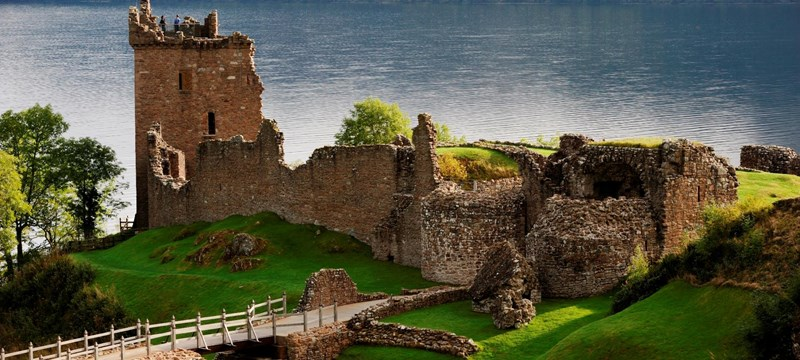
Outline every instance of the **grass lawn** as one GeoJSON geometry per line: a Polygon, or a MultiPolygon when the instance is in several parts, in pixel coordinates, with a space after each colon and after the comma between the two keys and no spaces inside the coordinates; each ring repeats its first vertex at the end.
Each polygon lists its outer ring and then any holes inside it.
{"type": "MultiPolygon", "coordinates": [[[[466,301],[446,304],[402,314],[384,319],[385,322],[394,322],[412,326],[441,329],[472,338],[483,349],[472,358],[479,359],[532,359],[545,353],[562,339],[583,326],[598,320],[605,316],[610,308],[610,299],[606,296],[591,297],[593,298],[561,300],[550,299],[536,305],[537,317],[525,328],[517,330],[499,330],[494,327],[490,315],[472,312],[470,302],[466,301]]],[[[423,351],[398,348],[366,346],[355,346],[346,350],[340,359],[429,359],[452,358],[444,355],[423,351]]]]}
{"type": "Polygon", "coordinates": [[[436,149],[437,156],[438,155],[450,154],[459,159],[478,160],[485,160],[490,164],[496,166],[516,169],[518,165],[515,161],[503,153],[497,150],[472,147],[440,147],[436,149]]]}
{"type": "Polygon", "coordinates": [[[664,143],[665,139],[658,137],[642,137],[638,138],[633,138],[617,139],[605,140],[589,143],[589,145],[603,146],[622,147],[652,148],[656,148],[660,146],[664,143]]]}
{"type": "Polygon", "coordinates": [[[97,283],[104,288],[113,288],[132,317],[157,321],[167,320],[173,314],[179,318],[193,317],[199,310],[204,316],[219,313],[223,307],[229,312],[243,311],[250,300],[263,301],[267,295],[278,297],[285,289],[289,297],[288,304],[293,309],[302,293],[306,279],[311,273],[323,268],[344,268],[357,284],[361,292],[382,291],[398,294],[401,288],[418,288],[431,286],[436,284],[423,279],[418,269],[372,259],[370,248],[346,235],[312,225],[297,225],[286,223],[273,213],[264,213],[253,216],[233,216],[216,223],[161,228],[148,231],[110,249],[72,254],[78,260],[92,264],[98,271],[97,283]],[[232,229],[249,233],[269,241],[268,251],[258,257],[265,260],[259,268],[243,272],[232,273],[228,264],[201,266],[182,260],[202,245],[193,245],[198,234],[221,229],[232,229]],[[171,257],[175,259],[161,263],[171,257]]]}
{"type": "Polygon", "coordinates": [[[546,354],[545,359],[711,359],[748,358],[741,331],[741,326],[752,318],[750,303],[751,295],[746,290],[708,286],[698,288],[682,281],[674,281],[650,297],[633,305],[624,311],[586,326],[568,336],[546,354]]]}
{"type": "Polygon", "coordinates": [[[532,146],[525,146],[526,148],[546,157],[547,157],[556,152],[557,152],[557,150],[549,148],[545,148],[532,146]]]}
{"type": "Polygon", "coordinates": [[[744,201],[748,199],[754,199],[771,203],[781,199],[800,197],[800,177],[793,175],[746,171],[737,171],[737,177],[740,183],[738,190],[739,201],[744,201]]]}

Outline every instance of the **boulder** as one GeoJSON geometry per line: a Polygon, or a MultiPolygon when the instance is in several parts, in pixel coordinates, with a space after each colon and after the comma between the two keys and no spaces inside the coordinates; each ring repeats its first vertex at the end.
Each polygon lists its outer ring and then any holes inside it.
{"type": "Polygon", "coordinates": [[[264,248],[263,242],[258,241],[259,239],[247,233],[237,233],[226,245],[224,251],[224,259],[227,260],[242,257],[247,257],[255,255],[264,248]]]}
{"type": "Polygon", "coordinates": [[[534,303],[541,301],[541,293],[536,275],[529,263],[509,242],[503,241],[492,246],[487,253],[483,266],[479,270],[470,289],[473,311],[491,313],[496,327],[503,329],[510,328],[518,328],[528,323],[535,315],[534,303]]]}

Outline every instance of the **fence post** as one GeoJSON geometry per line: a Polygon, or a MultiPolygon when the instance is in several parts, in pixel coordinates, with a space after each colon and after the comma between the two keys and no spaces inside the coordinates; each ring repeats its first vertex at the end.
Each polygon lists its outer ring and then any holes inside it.
{"type": "Polygon", "coordinates": [[[253,316],[254,318],[256,315],[256,310],[255,301],[253,298],[251,301],[251,305],[253,316]]]}
{"type": "Polygon", "coordinates": [[[202,335],[201,324],[201,316],[200,312],[198,312],[196,318],[196,337],[197,335],[196,342],[197,348],[200,349],[201,347],[201,339],[202,335]]]}
{"type": "Polygon", "coordinates": [[[304,308],[303,313],[303,332],[307,332],[307,312],[304,308]]]}
{"type": "Polygon", "coordinates": [[[146,353],[148,357],[151,355],[151,334],[149,328],[149,319],[147,322],[147,327],[145,331],[146,349],[146,353]]]}
{"type": "Polygon", "coordinates": [[[225,344],[226,336],[227,332],[226,319],[226,312],[224,308],[223,308],[221,316],[221,331],[223,332],[222,337],[222,344],[225,344]]]}
{"type": "Polygon", "coordinates": [[[0,348],[0,360],[5,360],[5,352],[4,348],[0,348]]]}
{"type": "Polygon", "coordinates": [[[148,335],[150,334],[150,326],[149,319],[146,319],[145,324],[145,334],[148,335]]]}
{"type": "Polygon", "coordinates": [[[99,360],[99,351],[97,342],[95,340],[94,345],[94,356],[95,360],[99,360]]]}
{"type": "Polygon", "coordinates": [[[338,301],[334,300],[333,308],[334,314],[334,322],[338,322],[338,301]]]}
{"type": "Polygon", "coordinates": [[[125,350],[125,338],[126,337],[122,336],[120,342],[120,360],[124,360],[125,350]]]}
{"type": "Polygon", "coordinates": [[[58,336],[57,339],[57,358],[60,358],[62,354],[61,348],[61,344],[62,340],[60,336],[58,336]]]}
{"type": "Polygon", "coordinates": [[[249,305],[248,306],[246,310],[247,322],[247,333],[248,341],[252,341],[253,340],[252,333],[253,335],[252,316],[254,309],[254,308],[249,305]]]}
{"type": "Polygon", "coordinates": [[[88,333],[85,329],[84,334],[84,351],[88,352],[89,348],[88,341],[88,333]]]}
{"type": "Polygon", "coordinates": [[[66,359],[69,360],[71,360],[71,350],[69,347],[67,350],[67,355],[66,359]]]}
{"type": "Polygon", "coordinates": [[[287,300],[286,291],[283,291],[283,315],[286,315],[287,313],[287,300]]]}
{"type": "Polygon", "coordinates": [[[114,325],[112,324],[110,328],[110,344],[113,344],[115,339],[114,338],[115,333],[114,332],[114,325]]]}
{"type": "Polygon", "coordinates": [[[267,307],[268,305],[267,312],[268,314],[271,313],[272,309],[271,308],[271,297],[272,296],[268,295],[267,300],[267,307]]]}
{"type": "Polygon", "coordinates": [[[272,316],[272,323],[273,339],[273,343],[276,344],[277,344],[277,328],[276,319],[276,315],[273,311],[272,316]]]}
{"type": "Polygon", "coordinates": [[[174,351],[176,350],[176,330],[175,317],[173,314],[171,321],[171,326],[170,324],[171,332],[171,350],[174,351]]]}
{"type": "Polygon", "coordinates": [[[29,342],[29,349],[28,353],[29,357],[29,360],[33,360],[33,346],[32,342],[29,342]]]}
{"type": "Polygon", "coordinates": [[[139,318],[137,318],[136,329],[136,339],[142,338],[141,337],[141,322],[139,318]]]}
{"type": "Polygon", "coordinates": [[[323,325],[323,305],[321,304],[319,305],[318,314],[318,321],[319,327],[322,327],[323,325]]]}

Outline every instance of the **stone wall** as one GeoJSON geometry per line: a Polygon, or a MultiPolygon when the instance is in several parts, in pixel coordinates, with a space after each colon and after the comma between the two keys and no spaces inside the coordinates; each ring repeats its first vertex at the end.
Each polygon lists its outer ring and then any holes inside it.
{"type": "Polygon", "coordinates": [[[422,205],[422,275],[427,279],[442,282],[463,285],[471,284],[477,271],[483,263],[486,251],[496,242],[508,240],[523,252],[524,248],[525,220],[520,178],[512,182],[498,182],[496,187],[488,188],[481,191],[437,190],[424,199],[422,205]]]}
{"type": "MultiPolygon", "coordinates": [[[[380,145],[352,147],[327,147],[316,150],[307,162],[293,170],[285,166],[283,158],[283,136],[274,121],[264,120],[255,141],[246,141],[240,135],[227,140],[206,140],[198,146],[195,173],[188,181],[163,173],[164,153],[172,149],[157,129],[149,133],[149,142],[151,163],[149,194],[151,202],[149,208],[150,226],[161,226],[199,221],[214,221],[233,214],[247,215],[265,211],[273,211],[294,223],[314,223],[349,234],[386,253],[375,253],[378,258],[393,258],[397,263],[419,266],[421,227],[419,214],[413,211],[428,187],[415,185],[433,181],[435,168],[429,161],[427,167],[415,165],[414,149],[408,146],[380,145]],[[391,244],[392,240],[382,237],[381,226],[393,219],[395,223],[390,233],[402,240],[390,248],[383,244],[391,244]],[[407,202],[406,208],[398,207],[398,199],[407,202]]],[[[420,116],[421,127],[427,130],[430,117],[420,116]]]]}
{"type": "Polygon", "coordinates": [[[757,145],[746,145],[741,148],[740,157],[740,166],[746,168],[775,173],[791,174],[800,176],[800,155],[793,149],[786,147],[770,145],[771,146],[757,145]]]}
{"type": "Polygon", "coordinates": [[[210,14],[205,25],[207,38],[183,37],[183,33],[168,37],[157,25],[148,0],[142,0],[140,4],[141,10],[132,7],[129,14],[129,42],[134,51],[135,101],[135,135],[137,202],[137,227],[148,227],[148,148],[147,133],[152,124],[159,123],[162,127],[162,136],[167,143],[185,152],[185,175],[190,178],[195,174],[197,144],[205,139],[228,138],[238,134],[250,139],[254,139],[261,119],[261,94],[263,86],[254,66],[254,42],[246,36],[236,33],[230,36],[216,36],[217,18],[215,13],[210,14]]]}
{"type": "Polygon", "coordinates": [[[362,294],[358,292],[356,284],[352,280],[344,269],[323,269],[312,274],[306,281],[305,288],[295,312],[311,311],[316,309],[320,306],[331,306],[336,301],[338,305],[343,305],[366,301],[388,298],[388,294],[382,293],[362,294]]]}
{"type": "Polygon", "coordinates": [[[657,234],[658,248],[650,247],[651,254],[655,257],[680,250],[685,233],[692,230],[699,224],[703,208],[710,203],[722,204],[735,202],[737,198],[736,189],[738,185],[734,169],[723,159],[716,157],[710,147],[681,140],[665,142],[657,148],[648,148],[584,145],[550,166],[558,171],[551,170],[546,185],[559,190],[566,196],[582,199],[627,198],[640,198],[648,200],[658,229],[657,234]]]}
{"type": "Polygon", "coordinates": [[[649,203],[644,199],[617,199],[609,198],[604,200],[576,199],[557,196],[548,199],[541,217],[528,236],[527,256],[537,269],[543,297],[580,297],[593,295],[609,291],[624,277],[635,247],[640,245],[645,252],[656,239],[656,226],[649,203]]]}
{"type": "Polygon", "coordinates": [[[451,355],[463,358],[467,358],[479,350],[478,346],[470,339],[447,331],[410,327],[403,325],[391,323],[376,323],[356,333],[355,343],[362,344],[384,346],[391,346],[423,349],[451,355]]]}
{"type": "Polygon", "coordinates": [[[324,360],[336,358],[344,349],[354,344],[355,340],[355,334],[352,330],[348,329],[346,322],[337,322],[313,329],[306,332],[298,332],[292,333],[287,336],[287,342],[288,358],[291,360],[324,360]]]}
{"type": "Polygon", "coordinates": [[[469,291],[467,287],[442,287],[429,291],[425,291],[411,295],[391,298],[387,302],[374,305],[357,314],[349,320],[349,328],[358,330],[374,322],[387,317],[414,310],[447,303],[470,299],[469,291]]]}

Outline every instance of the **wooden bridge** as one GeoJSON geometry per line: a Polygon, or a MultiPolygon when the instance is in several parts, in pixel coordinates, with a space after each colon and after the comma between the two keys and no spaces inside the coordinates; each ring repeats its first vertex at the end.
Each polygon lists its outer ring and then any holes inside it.
{"type": "Polygon", "coordinates": [[[55,343],[36,347],[31,343],[27,349],[6,354],[4,349],[0,349],[0,360],[33,360],[68,359],[82,357],[92,357],[96,359],[132,359],[144,357],[156,352],[180,349],[196,349],[207,350],[226,346],[235,347],[237,343],[248,342],[258,342],[268,339],[274,344],[277,337],[300,331],[304,331],[330,323],[349,320],[354,315],[370,306],[387,300],[379,300],[338,306],[338,304],[303,313],[287,313],[286,295],[284,291],[282,298],[273,299],[268,298],[266,302],[249,304],[244,312],[227,314],[224,309],[220,315],[202,317],[199,312],[194,319],[176,320],[151,325],[148,320],[143,324],[139,321],[133,326],[117,329],[112,326],[109,331],[91,335],[85,332],[83,337],[62,341],[60,336],[55,343]],[[272,307],[280,303],[280,307],[272,307]]]}

